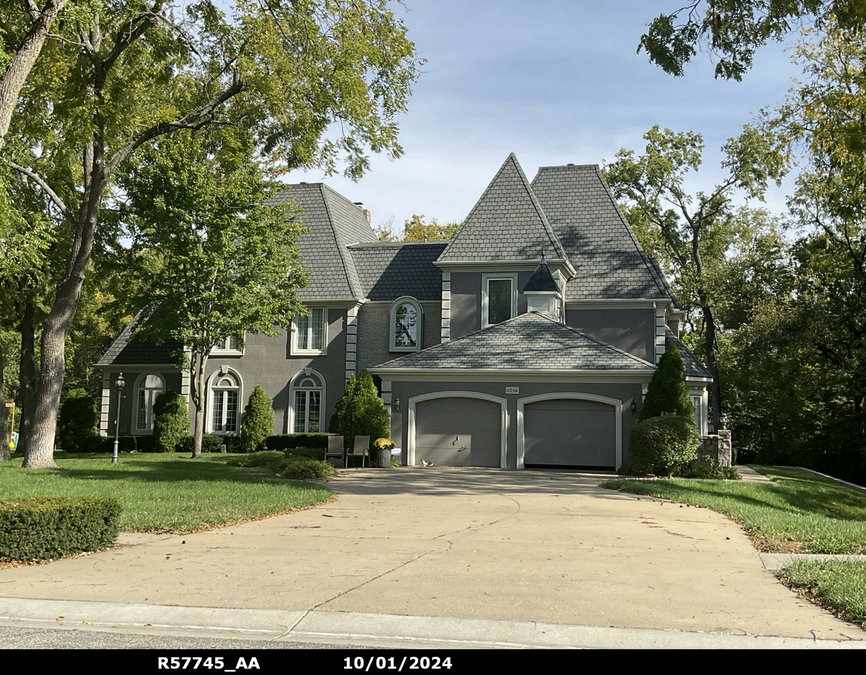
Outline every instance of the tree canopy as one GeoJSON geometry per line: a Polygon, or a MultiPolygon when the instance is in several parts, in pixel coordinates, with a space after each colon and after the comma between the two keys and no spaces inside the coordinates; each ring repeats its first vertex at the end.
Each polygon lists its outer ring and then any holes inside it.
{"type": "MultiPolygon", "coordinates": [[[[68,251],[43,328],[40,360],[42,369],[35,405],[32,441],[24,460],[27,466],[52,466],[54,422],[62,388],[65,345],[94,249],[116,242],[119,233],[101,210],[117,196],[111,189],[120,165],[135,161],[139,149],[161,136],[213,127],[249,130],[257,154],[279,170],[316,166],[357,178],[368,169],[368,152],[399,156],[397,116],[403,112],[421,64],[401,22],[391,11],[388,0],[277,0],[265,3],[237,0],[229,7],[205,0],[186,5],[154,0],[133,3],[97,1],[67,6],[55,34],[48,37],[18,95],[13,115],[0,162],[41,189],[58,235],[68,251]]],[[[2,4],[3,26],[23,36],[34,3],[2,4]]],[[[15,41],[8,37],[0,55],[2,66],[15,54],[15,41]]]]}
{"type": "Polygon", "coordinates": [[[751,68],[755,51],[770,40],[781,40],[791,31],[811,21],[820,29],[835,20],[843,30],[858,30],[866,26],[866,5],[860,0],[687,0],[671,12],[661,14],[649,23],[647,33],[641,37],[638,51],[645,50],[650,60],[672,75],[683,76],[685,65],[703,48],[718,58],[715,68],[716,77],[738,80],[751,68]]]}

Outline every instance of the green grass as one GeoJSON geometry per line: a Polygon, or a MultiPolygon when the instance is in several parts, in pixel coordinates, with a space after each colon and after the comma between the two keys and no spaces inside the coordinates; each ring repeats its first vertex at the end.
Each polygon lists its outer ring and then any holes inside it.
{"type": "Polygon", "coordinates": [[[238,468],[225,465],[225,454],[204,455],[201,460],[190,460],[187,455],[165,454],[143,454],[121,455],[118,465],[110,464],[110,454],[80,454],[68,456],[58,452],[55,456],[58,469],[22,469],[20,458],[0,464],[0,495],[4,499],[26,496],[110,496],[119,500],[123,508],[120,527],[122,531],[149,532],[193,532],[211,527],[241,522],[308,507],[332,499],[334,494],[322,485],[276,478],[268,468],[238,468]]]}
{"type": "Polygon", "coordinates": [[[866,626],[866,562],[844,562],[840,561],[810,562],[799,560],[778,573],[785,584],[800,591],[811,600],[823,606],[846,620],[866,626]]]}
{"type": "Polygon", "coordinates": [[[753,467],[773,479],[772,483],[729,481],[673,479],[669,480],[640,480],[618,479],[602,482],[602,487],[667,499],[708,508],[728,515],[743,525],[762,551],[866,554],[866,494],[804,471],[765,467],[753,467]]]}

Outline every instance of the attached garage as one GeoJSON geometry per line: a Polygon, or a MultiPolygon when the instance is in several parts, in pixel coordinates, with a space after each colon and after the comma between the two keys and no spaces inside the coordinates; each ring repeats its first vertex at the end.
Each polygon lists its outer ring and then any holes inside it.
{"type": "Polygon", "coordinates": [[[518,452],[523,458],[522,466],[616,468],[621,464],[620,402],[598,396],[574,394],[547,394],[521,400],[518,404],[518,452]]]}
{"type": "Polygon", "coordinates": [[[440,394],[421,396],[410,402],[410,463],[421,464],[423,460],[443,466],[504,467],[504,449],[505,407],[503,401],[494,397],[478,398],[469,393],[463,396],[451,394],[440,394]]]}

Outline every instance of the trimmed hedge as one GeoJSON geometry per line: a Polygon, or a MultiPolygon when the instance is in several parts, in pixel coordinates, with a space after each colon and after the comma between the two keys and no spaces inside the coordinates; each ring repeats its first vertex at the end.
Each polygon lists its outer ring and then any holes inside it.
{"type": "Polygon", "coordinates": [[[52,559],[107,547],[113,544],[118,535],[121,506],[117,500],[108,498],[68,497],[29,497],[0,502],[0,561],[52,559]]]}
{"type": "Polygon", "coordinates": [[[272,405],[272,400],[260,386],[256,385],[249,399],[242,418],[241,439],[241,451],[249,453],[262,449],[262,445],[274,427],[274,413],[272,405]]]}
{"type": "Polygon", "coordinates": [[[269,450],[283,450],[299,448],[309,448],[325,450],[328,444],[328,437],[333,434],[323,433],[297,433],[293,434],[272,435],[267,437],[263,445],[269,450]]]}
{"type": "Polygon", "coordinates": [[[67,452],[86,452],[94,439],[98,438],[99,415],[96,399],[87,395],[85,389],[74,389],[68,393],[66,399],[60,408],[57,437],[60,449],[67,452]]]}
{"type": "Polygon", "coordinates": [[[669,476],[687,471],[695,461],[700,438],[694,420],[676,415],[663,415],[638,422],[631,430],[629,445],[629,450],[634,462],[632,469],[639,473],[669,476]]]}
{"type": "Polygon", "coordinates": [[[158,395],[153,407],[154,421],[153,426],[154,448],[155,452],[175,452],[178,444],[182,438],[189,433],[189,414],[185,397],[173,391],[169,390],[158,395]]]}

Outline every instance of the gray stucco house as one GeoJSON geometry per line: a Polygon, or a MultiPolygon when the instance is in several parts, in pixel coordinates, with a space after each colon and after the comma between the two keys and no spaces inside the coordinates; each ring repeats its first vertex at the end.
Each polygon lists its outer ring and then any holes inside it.
{"type": "MultiPolygon", "coordinates": [[[[310,281],[300,294],[311,311],[276,338],[247,334],[243,341],[229,341],[209,359],[207,433],[237,434],[242,409],[255,384],[261,385],[274,400],[275,433],[325,431],[348,377],[365,368],[381,379],[382,398],[391,415],[392,433],[404,463],[522,468],[528,466],[616,467],[630,462],[627,440],[659,358],[670,343],[680,348],[699,427],[706,435],[708,370],[677,339],[683,313],[654,261],[643,252],[594,164],[542,167],[530,183],[513,153],[506,160],[450,242],[379,243],[369,223],[369,213],[323,184],[295,184],[278,198],[296,200],[307,230],[298,241],[310,281]]],[[[103,368],[102,433],[114,433],[115,412],[112,383],[121,370],[129,383],[120,416],[121,434],[151,434],[153,399],[167,387],[188,395],[190,378],[170,364],[171,344],[158,345],[137,339],[128,327],[98,363],[103,368]]]]}

